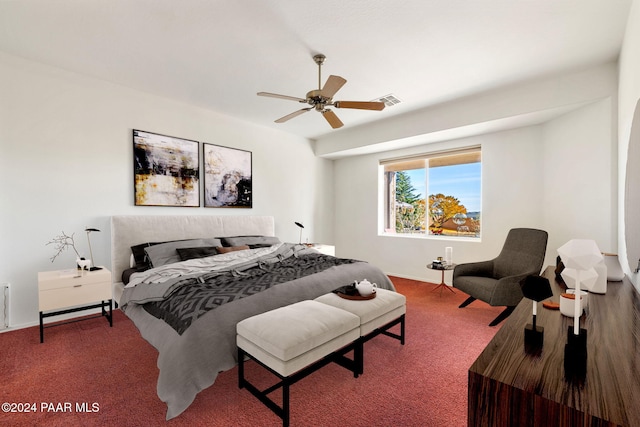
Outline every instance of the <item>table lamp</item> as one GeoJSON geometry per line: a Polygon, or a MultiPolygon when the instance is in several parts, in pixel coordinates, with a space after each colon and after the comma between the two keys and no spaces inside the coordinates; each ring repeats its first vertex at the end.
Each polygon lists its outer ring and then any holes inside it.
{"type": "Polygon", "coordinates": [[[301,244],[302,232],[303,228],[304,230],[304,226],[303,224],[299,222],[295,222],[295,226],[296,224],[299,228],[300,226],[300,233],[299,244],[301,244]]]}
{"type": "Polygon", "coordinates": [[[91,259],[90,260],[90,264],[92,264],[92,266],[88,270],[93,271],[102,269],[102,267],[96,267],[94,264],[94,258],[92,254],[92,250],[89,236],[91,232],[100,232],[100,230],[95,228],[86,228],[85,231],[87,233],[87,237],[89,246],[91,259]]]}
{"type": "Polygon", "coordinates": [[[574,321],[573,328],[570,327],[568,333],[568,339],[565,349],[565,374],[570,377],[584,378],[586,374],[587,352],[587,333],[586,329],[580,328],[580,315],[582,314],[581,293],[581,276],[583,272],[591,269],[603,259],[602,254],[594,240],[584,239],[573,239],[558,248],[558,254],[567,269],[575,269],[575,293],[576,297],[574,303],[574,321]]]}

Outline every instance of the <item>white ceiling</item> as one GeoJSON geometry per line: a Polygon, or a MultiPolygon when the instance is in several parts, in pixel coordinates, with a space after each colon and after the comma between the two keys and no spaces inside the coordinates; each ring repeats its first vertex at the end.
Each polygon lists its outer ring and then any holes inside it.
{"type": "Polygon", "coordinates": [[[523,80],[583,68],[618,59],[631,0],[315,0],[0,0],[0,51],[202,107],[234,117],[314,139],[334,131],[319,114],[313,111],[280,125],[272,121],[305,106],[291,101],[255,96],[259,90],[300,97],[318,86],[317,67],[311,57],[318,52],[328,56],[322,72],[322,84],[330,74],[342,76],[349,82],[333,97],[338,100],[370,100],[392,93],[403,103],[380,111],[336,110],[346,127],[388,117],[523,80]]]}

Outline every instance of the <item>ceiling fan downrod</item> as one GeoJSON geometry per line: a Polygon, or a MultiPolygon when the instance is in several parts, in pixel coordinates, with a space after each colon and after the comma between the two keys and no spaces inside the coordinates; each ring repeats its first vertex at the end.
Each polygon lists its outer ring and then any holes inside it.
{"type": "Polygon", "coordinates": [[[321,90],[322,88],[321,71],[321,67],[324,62],[326,58],[326,56],[322,54],[318,54],[313,56],[313,58],[315,62],[318,66],[318,90],[321,90]]]}

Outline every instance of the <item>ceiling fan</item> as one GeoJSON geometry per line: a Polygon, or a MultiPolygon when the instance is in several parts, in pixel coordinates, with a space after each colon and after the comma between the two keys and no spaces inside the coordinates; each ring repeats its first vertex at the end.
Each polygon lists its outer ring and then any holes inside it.
{"type": "Polygon", "coordinates": [[[342,127],[343,123],[331,109],[325,108],[331,106],[337,108],[343,108],[382,111],[386,105],[382,102],[354,101],[333,101],[333,97],[338,90],[346,83],[346,79],[339,76],[330,75],[323,88],[321,85],[321,67],[326,58],[325,55],[319,54],[312,57],[318,66],[318,89],[309,91],[306,95],[306,98],[302,98],[265,92],[258,92],[257,96],[264,96],[296,101],[301,103],[310,105],[310,107],[306,107],[275,120],[276,123],[283,123],[302,114],[314,109],[322,114],[327,121],[334,129],[342,127]]]}

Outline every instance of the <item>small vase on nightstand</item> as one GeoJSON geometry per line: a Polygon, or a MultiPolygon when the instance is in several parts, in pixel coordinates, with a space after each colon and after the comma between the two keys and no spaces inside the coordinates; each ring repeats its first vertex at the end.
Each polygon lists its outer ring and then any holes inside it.
{"type": "Polygon", "coordinates": [[[78,270],[89,270],[89,268],[91,264],[91,260],[88,260],[83,257],[81,257],[76,259],[77,267],[78,270]]]}

